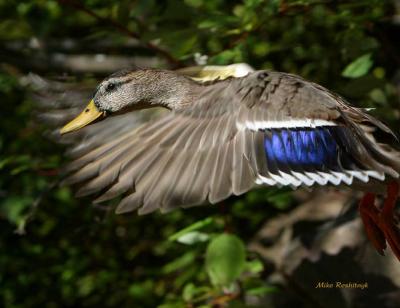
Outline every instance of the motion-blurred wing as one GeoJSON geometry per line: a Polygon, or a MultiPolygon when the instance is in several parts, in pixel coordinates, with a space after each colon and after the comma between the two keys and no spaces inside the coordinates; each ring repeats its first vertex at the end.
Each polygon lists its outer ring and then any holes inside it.
{"type": "Polygon", "coordinates": [[[59,82],[47,80],[37,75],[30,74],[29,81],[34,91],[32,94],[33,98],[38,105],[37,118],[51,129],[49,136],[53,141],[69,145],[67,149],[67,154],[73,157],[77,157],[83,155],[89,151],[131,131],[140,125],[165,113],[162,108],[143,110],[136,112],[110,117],[74,132],[64,135],[60,135],[59,130],[61,127],[74,118],[84,109],[93,92],[93,87],[82,87],[74,83],[59,82]]]}
{"type": "Polygon", "coordinates": [[[373,179],[381,181],[387,176],[398,177],[400,168],[397,154],[389,153],[373,140],[369,132],[363,129],[365,123],[387,129],[382,123],[351,107],[325,89],[292,75],[261,71],[242,78],[234,78],[206,85],[201,96],[190,108],[170,113],[101,145],[81,156],[69,165],[70,175],[66,183],[80,183],[79,195],[98,194],[97,202],[107,200],[122,194],[126,195],[117,208],[117,212],[125,212],[140,208],[139,213],[148,213],[158,208],[165,211],[180,207],[219,202],[232,194],[238,195],[247,191],[257,184],[301,186],[351,184],[359,182],[363,183],[373,179]]]}

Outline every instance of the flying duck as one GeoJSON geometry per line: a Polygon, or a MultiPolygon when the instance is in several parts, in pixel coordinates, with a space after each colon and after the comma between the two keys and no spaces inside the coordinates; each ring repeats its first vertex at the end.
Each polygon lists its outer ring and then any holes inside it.
{"type": "Polygon", "coordinates": [[[347,185],[366,192],[359,204],[359,211],[369,239],[379,253],[383,254],[387,242],[400,261],[400,235],[396,223],[394,210],[399,193],[400,153],[389,145],[378,143],[372,135],[376,129],[393,135],[388,127],[362,109],[353,107],[341,97],[319,85],[292,74],[264,70],[239,72],[231,68],[224,76],[218,71],[208,81],[188,77],[190,70],[183,72],[148,69],[120,71],[106,78],[99,84],[88,105],[79,115],[60,130],[61,134],[73,135],[86,130],[85,134],[69,151],[74,160],[66,167],[66,184],[79,184],[78,196],[96,195],[95,202],[101,202],[124,195],[115,212],[122,213],[137,210],[141,215],[158,209],[165,213],[176,208],[218,203],[232,195],[240,195],[258,186],[289,186],[293,188],[332,185],[347,185]],[[137,111],[160,106],[169,111],[147,121],[136,121],[137,111]],[[375,194],[382,194],[385,198],[383,206],[375,204],[375,194]]]}

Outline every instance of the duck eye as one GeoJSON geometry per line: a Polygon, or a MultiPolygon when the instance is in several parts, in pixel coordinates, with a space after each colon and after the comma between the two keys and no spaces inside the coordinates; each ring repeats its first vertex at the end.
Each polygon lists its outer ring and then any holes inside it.
{"type": "Polygon", "coordinates": [[[113,91],[111,90],[115,89],[116,86],[115,83],[109,83],[106,88],[106,91],[113,91]]]}

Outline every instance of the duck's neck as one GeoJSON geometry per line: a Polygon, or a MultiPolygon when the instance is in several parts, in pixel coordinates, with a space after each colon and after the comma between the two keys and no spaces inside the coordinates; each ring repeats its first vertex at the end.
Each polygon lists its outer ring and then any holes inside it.
{"type": "Polygon", "coordinates": [[[158,71],[157,75],[151,85],[148,93],[150,94],[149,101],[152,106],[161,106],[172,110],[176,110],[185,108],[195,100],[202,88],[202,85],[186,77],[173,72],[165,71],[158,71]]]}

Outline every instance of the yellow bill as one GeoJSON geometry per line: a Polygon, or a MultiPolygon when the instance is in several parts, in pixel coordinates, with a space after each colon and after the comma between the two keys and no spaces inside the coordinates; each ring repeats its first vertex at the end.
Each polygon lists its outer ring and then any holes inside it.
{"type": "Polygon", "coordinates": [[[91,100],[87,106],[78,116],[61,128],[60,133],[61,134],[63,134],[77,130],[91,123],[101,116],[103,116],[105,113],[98,110],[98,109],[95,105],[93,100],[91,100]]]}

